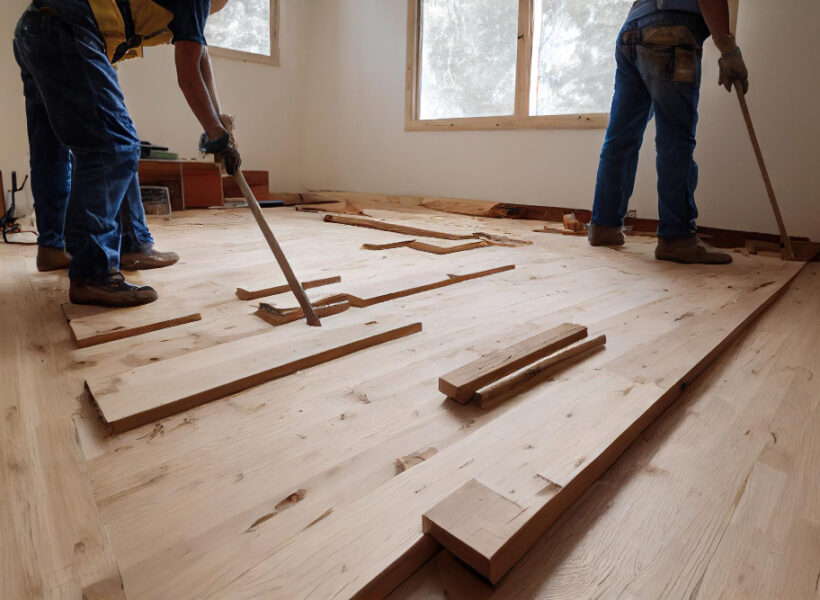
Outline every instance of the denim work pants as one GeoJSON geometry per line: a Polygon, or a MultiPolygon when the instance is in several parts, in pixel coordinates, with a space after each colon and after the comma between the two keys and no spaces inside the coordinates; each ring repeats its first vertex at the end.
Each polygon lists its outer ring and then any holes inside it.
{"type": "Polygon", "coordinates": [[[634,187],[639,153],[647,123],[654,113],[656,121],[656,162],[658,181],[659,225],[658,234],[661,238],[676,239],[695,235],[697,211],[694,198],[698,175],[694,154],[701,76],[702,43],[710,35],[701,14],[677,11],[660,11],[644,17],[627,21],[620,33],[616,45],[617,68],[610,120],[599,162],[592,218],[593,223],[606,226],[622,226],[634,187]]]}
{"type": "Polygon", "coordinates": [[[41,245],[58,248],[65,247],[72,259],[69,276],[73,278],[96,277],[119,271],[120,252],[138,251],[153,242],[145,222],[138,181],[139,139],[126,109],[115,71],[109,62],[99,32],[61,20],[58,16],[29,9],[20,20],[15,31],[14,51],[23,79],[30,149],[32,187],[41,245]]]}

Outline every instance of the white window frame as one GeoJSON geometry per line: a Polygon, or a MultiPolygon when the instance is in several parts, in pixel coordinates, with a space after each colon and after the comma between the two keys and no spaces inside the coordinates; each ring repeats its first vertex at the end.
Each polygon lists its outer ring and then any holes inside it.
{"type": "Polygon", "coordinates": [[[209,55],[247,62],[260,63],[280,67],[279,33],[280,9],[279,4],[279,0],[270,0],[270,30],[271,56],[249,52],[236,50],[213,45],[209,45],[209,55]]]}
{"type": "MultiPolygon", "coordinates": [[[[533,80],[534,0],[519,0],[519,28],[515,88],[514,115],[437,119],[419,119],[421,46],[421,14],[422,0],[408,0],[406,86],[405,131],[453,131],[565,128],[580,129],[602,129],[608,127],[609,113],[570,114],[564,115],[530,115],[531,97],[531,85],[533,80]]],[[[729,0],[730,10],[732,14],[732,31],[736,22],[738,0],[729,0]]]]}

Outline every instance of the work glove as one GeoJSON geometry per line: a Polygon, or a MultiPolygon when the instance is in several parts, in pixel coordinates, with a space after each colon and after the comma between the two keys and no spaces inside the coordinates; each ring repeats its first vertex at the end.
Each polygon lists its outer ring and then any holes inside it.
{"type": "Polygon", "coordinates": [[[719,67],[720,73],[718,84],[724,86],[730,93],[733,84],[742,86],[744,94],[748,92],[749,86],[748,75],[748,71],[740,50],[736,43],[733,35],[729,34],[715,42],[718,48],[721,52],[721,57],[719,60],[719,67]]]}
{"type": "Polygon", "coordinates": [[[200,139],[200,151],[206,153],[214,155],[216,161],[224,164],[227,173],[234,176],[241,165],[241,157],[231,134],[227,132],[219,138],[213,140],[209,139],[206,133],[203,133],[200,139]]]}

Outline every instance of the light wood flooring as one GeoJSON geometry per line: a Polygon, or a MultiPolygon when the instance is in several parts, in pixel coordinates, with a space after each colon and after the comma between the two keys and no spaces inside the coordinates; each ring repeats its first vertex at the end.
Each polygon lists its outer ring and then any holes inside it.
{"type": "MultiPolygon", "coordinates": [[[[433,547],[430,560],[393,593],[393,598],[609,598],[820,597],[820,386],[820,268],[735,252],[732,266],[686,266],[654,261],[651,238],[630,238],[624,249],[590,248],[583,238],[534,233],[535,222],[466,217],[398,206],[366,208],[370,216],[456,234],[491,233],[533,242],[517,247],[490,246],[439,256],[407,247],[362,251],[362,244],[389,244],[408,236],[323,222],[321,214],[267,208],[266,216],[302,281],[341,275],[342,282],[308,291],[311,298],[366,290],[373,294],[515,263],[516,269],[328,317],[319,331],[296,322],[276,328],[284,348],[293,337],[332,335],[345,327],[376,321],[421,322],[424,331],[290,375],[124,433],[108,435],[83,389],[85,379],[122,373],[203,349],[272,331],[272,326],[253,314],[258,302],[240,302],[233,291],[274,286],[284,281],[249,213],[242,211],[193,211],[150,223],[159,247],[181,253],[179,265],[128,277],[156,286],[172,314],[201,313],[202,320],[78,350],[60,308],[67,298],[65,273],[36,273],[33,247],[0,245],[0,416],[0,598],[116,598],[346,598],[363,589],[421,538],[421,513],[461,484],[448,468],[517,444],[518,430],[500,427],[529,417],[529,436],[582,400],[567,390],[592,390],[603,371],[631,380],[641,377],[639,357],[654,356],[653,373],[672,374],[691,357],[695,339],[720,339],[720,325],[791,282],[787,289],[549,530],[494,591],[433,547]],[[437,377],[488,352],[564,322],[576,322],[608,337],[607,348],[491,410],[449,402],[437,391],[437,377]],[[395,459],[433,447],[438,452],[403,474],[395,459]]],[[[596,414],[603,425],[626,418],[614,407],[596,414]]],[[[295,307],[289,293],[264,300],[295,307]]]]}

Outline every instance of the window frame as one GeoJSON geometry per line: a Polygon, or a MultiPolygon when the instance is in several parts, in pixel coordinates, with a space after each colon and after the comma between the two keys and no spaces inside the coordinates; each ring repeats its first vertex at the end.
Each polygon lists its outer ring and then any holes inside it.
{"type": "Polygon", "coordinates": [[[209,44],[209,54],[213,57],[221,57],[239,61],[265,64],[278,67],[280,63],[279,32],[280,13],[279,0],[269,0],[270,4],[270,27],[271,55],[268,56],[251,52],[243,51],[212,45],[209,44]]]}
{"type": "MultiPolygon", "coordinates": [[[[514,115],[423,120],[419,118],[420,73],[421,53],[421,12],[422,0],[408,0],[405,131],[468,131],[526,129],[605,129],[609,122],[609,113],[599,113],[556,115],[529,115],[532,79],[532,66],[534,35],[534,0],[519,0],[518,44],[516,70],[514,115]]],[[[734,32],[737,17],[738,0],[729,0],[731,23],[734,32]]]]}
{"type": "Polygon", "coordinates": [[[421,31],[421,14],[422,0],[408,0],[407,55],[405,131],[446,131],[563,128],[601,129],[608,125],[609,115],[605,113],[529,116],[534,25],[533,16],[534,0],[519,0],[518,37],[515,90],[514,114],[488,117],[469,117],[425,120],[419,118],[421,31]]]}

